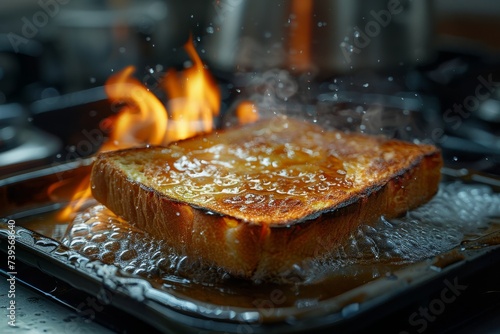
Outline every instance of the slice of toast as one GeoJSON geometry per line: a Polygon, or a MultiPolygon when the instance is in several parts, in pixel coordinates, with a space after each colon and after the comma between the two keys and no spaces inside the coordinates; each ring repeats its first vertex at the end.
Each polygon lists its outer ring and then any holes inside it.
{"type": "Polygon", "coordinates": [[[92,170],[92,192],[95,198],[117,214],[154,236],[163,239],[180,254],[200,259],[210,265],[216,265],[235,275],[249,278],[276,275],[307,259],[326,255],[347,238],[362,223],[374,223],[380,216],[395,217],[426,202],[436,193],[440,179],[441,155],[436,147],[358,134],[349,134],[337,131],[327,131],[316,125],[303,121],[281,117],[176,142],[166,147],[139,148],[103,153],[97,157],[92,170]]]}

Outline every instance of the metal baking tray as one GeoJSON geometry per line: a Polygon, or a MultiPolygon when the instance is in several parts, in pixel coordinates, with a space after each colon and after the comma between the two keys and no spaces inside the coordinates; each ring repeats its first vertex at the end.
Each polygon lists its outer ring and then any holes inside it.
{"type": "MultiPolygon", "coordinates": [[[[224,277],[211,281],[189,280],[177,272],[155,275],[156,271],[129,270],[118,264],[106,263],[68,243],[68,232],[75,223],[56,220],[56,212],[68,204],[70,193],[62,190],[55,194],[49,190],[56,183],[66,185],[60,189],[72,189],[90,171],[92,160],[88,159],[17,174],[0,180],[0,250],[6,254],[10,219],[15,221],[17,260],[24,269],[17,271],[17,279],[43,292],[48,296],[82,313],[89,310],[80,308],[87,295],[96,298],[105,311],[92,312],[92,320],[100,321],[117,332],[126,332],[130,322],[140,323],[146,328],[166,333],[296,333],[312,331],[329,333],[333,331],[352,332],[378,328],[388,332],[419,332],[423,329],[449,327],[451,313],[454,326],[460,325],[458,319],[475,314],[480,310],[476,303],[485,307],[499,302],[486,293],[495,278],[494,269],[500,262],[500,217],[487,215],[477,229],[470,230],[451,247],[413,260],[396,262],[386,261],[380,255],[334,267],[319,279],[282,283],[259,283],[224,277]],[[431,310],[432,322],[418,313],[423,307],[431,310]],[[481,296],[480,301],[471,302],[477,296],[481,296]]],[[[500,180],[493,176],[468,171],[443,168],[443,188],[453,183],[472,187],[471,193],[486,189],[487,196],[500,197],[500,180]]],[[[124,240],[132,238],[136,245],[141,243],[141,232],[132,227],[123,227],[129,234],[124,240]]],[[[144,243],[152,241],[146,237],[144,243]]]]}

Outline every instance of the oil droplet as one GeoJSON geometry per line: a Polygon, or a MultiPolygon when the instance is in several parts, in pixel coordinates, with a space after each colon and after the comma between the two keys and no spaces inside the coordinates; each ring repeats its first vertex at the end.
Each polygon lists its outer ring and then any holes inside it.
{"type": "Polygon", "coordinates": [[[107,236],[104,234],[96,234],[92,236],[90,240],[93,242],[95,242],[99,243],[103,242],[107,240],[107,236]]]}
{"type": "Polygon", "coordinates": [[[77,225],[72,228],[72,232],[71,230],[73,236],[85,236],[89,233],[90,229],[88,226],[83,224],[84,225],[77,225]]]}
{"type": "Polygon", "coordinates": [[[108,251],[101,254],[101,259],[104,263],[111,264],[115,261],[115,253],[113,252],[108,251]]]}
{"type": "Polygon", "coordinates": [[[133,249],[128,249],[119,254],[119,258],[124,261],[127,261],[133,259],[133,258],[137,257],[137,252],[133,249]]]}
{"type": "Polygon", "coordinates": [[[121,247],[119,242],[117,241],[110,241],[106,243],[105,242],[104,247],[105,249],[111,251],[117,252],[120,248],[121,247]]]}
{"type": "Polygon", "coordinates": [[[70,242],[70,246],[72,249],[79,250],[86,244],[86,240],[77,238],[78,239],[74,239],[70,242]]]}
{"type": "Polygon", "coordinates": [[[114,232],[109,235],[109,237],[110,239],[119,240],[123,238],[123,234],[120,232],[114,232]]]}
{"type": "Polygon", "coordinates": [[[49,239],[38,239],[40,240],[36,240],[35,243],[36,245],[44,247],[57,247],[60,245],[57,241],[49,239]]]}
{"type": "Polygon", "coordinates": [[[92,245],[88,245],[84,247],[83,246],[82,253],[89,256],[95,255],[99,253],[99,248],[95,245],[94,245],[90,244],[92,245]]]}

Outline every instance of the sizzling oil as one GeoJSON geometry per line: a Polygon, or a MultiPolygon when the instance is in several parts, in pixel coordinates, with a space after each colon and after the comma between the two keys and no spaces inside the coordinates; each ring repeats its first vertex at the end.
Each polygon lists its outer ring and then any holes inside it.
{"type": "Polygon", "coordinates": [[[149,279],[160,285],[174,295],[185,296],[218,305],[228,305],[242,307],[258,307],[255,300],[265,300],[278,290],[281,295],[280,307],[292,306],[305,301],[316,302],[342,293],[382,275],[386,272],[395,269],[397,265],[381,263],[376,267],[360,264],[332,272],[329,277],[322,277],[315,283],[302,284],[303,276],[288,276],[285,283],[271,282],[263,284],[233,277],[216,267],[207,267],[197,260],[175,254],[171,248],[160,240],[155,240],[118,217],[102,205],[97,205],[88,209],[76,218],[63,242],[69,248],[77,251],[92,261],[98,261],[116,266],[131,275],[138,275],[149,279]]]}
{"type": "MultiPolygon", "coordinates": [[[[387,220],[382,217],[375,226],[361,226],[342,247],[327,257],[298,265],[272,283],[261,283],[236,279],[218,268],[206,268],[198,260],[176,255],[163,241],[156,240],[114,215],[102,205],[93,206],[75,219],[64,240],[65,244],[92,259],[115,265],[128,273],[145,277],[161,285],[172,294],[220,305],[247,307],[258,307],[255,302],[268,300],[276,291],[280,291],[280,307],[310,305],[341,294],[376,278],[398,279],[391,274],[399,268],[455,249],[459,251],[464,247],[487,247],[497,240],[500,227],[492,217],[500,215],[500,195],[495,193],[489,187],[459,183],[441,184],[439,192],[430,202],[398,219],[387,220]]],[[[445,265],[455,261],[438,259],[435,265],[445,265]]]]}

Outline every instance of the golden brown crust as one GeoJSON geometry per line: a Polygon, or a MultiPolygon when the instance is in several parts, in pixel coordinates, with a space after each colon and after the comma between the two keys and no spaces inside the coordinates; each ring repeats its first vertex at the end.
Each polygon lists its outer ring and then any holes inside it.
{"type": "MultiPolygon", "coordinates": [[[[142,182],[133,181],[122,165],[116,163],[117,156],[138,159],[134,154],[143,151],[139,149],[101,154],[94,164],[92,175],[92,191],[95,198],[116,213],[153,235],[164,240],[180,253],[204,260],[208,263],[217,265],[231,273],[242,277],[265,276],[280,273],[307,259],[325,255],[346,239],[360,224],[373,222],[381,216],[394,217],[429,200],[436,192],[439,184],[442,159],[438,150],[431,146],[422,146],[352,134],[341,140],[361,141],[367,139],[356,153],[355,144],[344,145],[340,156],[345,157],[370,151],[368,143],[374,146],[397,145],[397,157],[389,157],[395,167],[388,170],[384,159],[370,163],[363,181],[367,185],[346,198],[334,193],[333,204],[318,211],[299,208],[288,202],[282,209],[288,208],[292,214],[288,216],[286,210],[282,210],[285,216],[293,219],[274,221],[268,218],[266,210],[258,219],[249,220],[235,214],[218,214],[196,205],[189,201],[174,199],[142,182]]],[[[231,136],[230,142],[234,142],[241,133],[241,129],[219,135],[219,144],[231,136]]],[[[180,142],[176,145],[188,147],[202,138],[180,142]]],[[[292,126],[303,127],[294,120],[292,126]]],[[[145,163],[142,170],[147,169],[149,165],[145,163]]],[[[262,123],[261,128],[270,124],[262,123]]],[[[238,212],[229,207],[230,212],[238,212]]]]}

